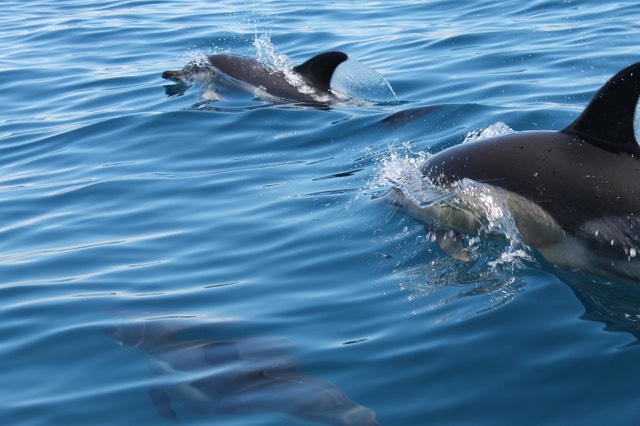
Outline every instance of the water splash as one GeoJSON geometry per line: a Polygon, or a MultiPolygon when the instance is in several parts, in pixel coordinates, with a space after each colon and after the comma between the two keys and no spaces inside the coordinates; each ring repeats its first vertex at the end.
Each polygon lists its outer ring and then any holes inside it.
{"type": "Polygon", "coordinates": [[[326,103],[330,101],[330,97],[326,94],[319,93],[302,79],[301,76],[293,71],[293,65],[289,57],[283,53],[279,52],[272,42],[269,34],[256,35],[253,43],[256,50],[256,59],[262,64],[274,72],[281,72],[284,76],[288,83],[295,87],[301,93],[313,97],[317,102],[326,103]]]}
{"type": "MultiPolygon", "coordinates": [[[[474,261],[471,265],[448,258],[438,250],[432,235],[420,238],[414,235],[424,235],[417,221],[414,232],[403,232],[403,239],[415,238],[416,245],[407,245],[395,239],[391,240],[402,259],[398,264],[401,288],[411,292],[410,299],[427,296],[443,289],[456,290],[444,300],[438,299],[438,303],[453,303],[468,296],[487,298],[481,311],[461,313],[452,317],[474,315],[510,302],[521,290],[522,281],[515,279],[516,272],[527,267],[533,260],[515,225],[503,194],[492,187],[467,179],[462,180],[451,188],[440,188],[421,175],[420,166],[430,155],[423,152],[414,153],[409,144],[404,144],[399,147],[392,147],[378,159],[378,167],[371,184],[380,190],[389,186],[401,189],[410,199],[420,206],[439,204],[473,212],[482,226],[483,239],[476,236],[465,236],[466,247],[474,261]],[[425,255],[425,250],[431,259],[428,264],[414,262],[425,255]],[[403,271],[402,263],[407,265],[403,271]]],[[[475,134],[485,137],[495,131],[505,131],[505,127],[499,123],[489,131],[480,131],[475,134]]],[[[431,303],[426,309],[433,309],[431,303]]]]}
{"type": "Polygon", "coordinates": [[[454,264],[438,258],[425,265],[409,268],[403,275],[400,284],[402,290],[408,292],[407,300],[413,302],[419,306],[413,310],[414,315],[423,312],[440,310],[442,314],[435,319],[435,323],[442,323],[470,318],[499,308],[513,301],[525,286],[525,281],[517,277],[516,270],[509,265],[503,264],[492,266],[483,265],[469,269],[460,264],[454,264]],[[476,299],[478,303],[468,303],[469,298],[476,299]]]}
{"type": "Polygon", "coordinates": [[[427,152],[420,152],[416,153],[413,151],[410,143],[405,143],[400,146],[391,146],[387,152],[381,155],[376,159],[379,164],[375,172],[372,184],[376,187],[387,187],[391,184],[400,188],[409,190],[411,192],[417,192],[423,189],[423,176],[418,167],[428,158],[427,152]]]}
{"type": "Polygon", "coordinates": [[[375,172],[370,187],[381,192],[387,190],[390,185],[402,190],[413,202],[420,206],[430,205],[448,198],[452,195],[452,192],[435,186],[422,174],[420,166],[429,158],[430,154],[423,152],[413,152],[410,143],[405,143],[399,146],[390,147],[388,152],[377,159],[379,164],[375,172]]]}
{"type": "Polygon", "coordinates": [[[511,214],[508,209],[503,194],[497,191],[490,186],[468,179],[462,179],[457,186],[457,198],[456,203],[460,207],[475,212],[475,217],[480,222],[485,233],[492,235],[504,235],[508,239],[519,239],[519,235],[511,214]]]}
{"type": "Polygon", "coordinates": [[[358,61],[354,59],[350,58],[338,66],[335,71],[331,81],[331,89],[334,94],[340,98],[346,100],[360,99],[375,102],[397,102],[397,97],[390,84],[381,74],[358,61]]]}
{"type": "Polygon", "coordinates": [[[498,122],[492,125],[491,125],[484,129],[474,130],[467,133],[464,138],[463,143],[469,143],[478,141],[483,139],[505,135],[513,133],[515,131],[506,124],[502,122],[498,122]]]}
{"type": "Polygon", "coordinates": [[[386,156],[379,159],[380,165],[375,174],[372,184],[381,189],[391,186],[399,189],[413,202],[420,207],[432,206],[436,204],[450,207],[456,210],[470,211],[481,225],[482,234],[491,237],[499,236],[509,243],[507,251],[511,255],[502,260],[521,258],[525,260],[531,260],[524,249],[526,245],[521,237],[506,203],[505,194],[498,189],[469,179],[463,179],[451,187],[444,188],[433,183],[422,174],[421,167],[425,160],[429,158],[429,154],[423,152],[413,153],[408,143],[398,148],[391,148],[386,156]]]}
{"type": "Polygon", "coordinates": [[[528,248],[517,228],[512,215],[507,206],[506,197],[502,191],[486,185],[464,178],[458,185],[457,195],[453,202],[460,202],[462,208],[468,209],[474,213],[477,220],[481,223],[483,232],[487,236],[499,236],[509,244],[501,253],[499,258],[487,263],[491,266],[496,266],[500,264],[513,264],[523,261],[534,261],[528,252],[528,248]]]}
{"type": "Polygon", "coordinates": [[[287,55],[278,51],[278,50],[272,42],[270,34],[256,34],[253,43],[253,45],[256,51],[256,59],[262,64],[275,71],[291,71],[293,67],[290,60],[287,55]]]}
{"type": "Polygon", "coordinates": [[[210,53],[207,51],[199,49],[190,49],[185,52],[183,62],[201,67],[208,66],[208,58],[207,58],[210,53]]]}
{"type": "MultiPolygon", "coordinates": [[[[354,59],[349,58],[338,66],[334,72],[331,82],[331,91],[339,100],[355,102],[363,101],[376,102],[393,102],[397,101],[396,95],[388,81],[379,73],[354,59]]],[[[288,56],[278,50],[273,43],[269,34],[256,34],[253,44],[256,51],[256,59],[262,64],[276,72],[282,72],[289,83],[298,88],[301,93],[312,95],[319,101],[326,102],[330,99],[323,94],[318,94],[312,87],[308,86],[300,76],[292,70],[294,66],[288,56]]]]}

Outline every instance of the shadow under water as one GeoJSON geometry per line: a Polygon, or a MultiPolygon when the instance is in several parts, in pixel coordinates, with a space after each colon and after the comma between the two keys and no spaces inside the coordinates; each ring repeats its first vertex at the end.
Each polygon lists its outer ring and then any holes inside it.
{"type": "Polygon", "coordinates": [[[567,284],[585,308],[585,312],[581,318],[586,320],[599,322],[605,324],[605,330],[613,332],[625,332],[631,334],[635,339],[634,345],[640,343],[640,289],[634,287],[633,283],[606,280],[575,271],[566,271],[556,267],[554,275],[567,284]]]}
{"type": "Polygon", "coordinates": [[[296,371],[297,359],[291,355],[289,342],[285,339],[270,337],[258,337],[224,340],[214,340],[188,337],[196,328],[187,328],[177,320],[162,319],[132,322],[103,330],[105,334],[123,345],[135,348],[143,352],[149,357],[153,374],[149,394],[158,413],[167,420],[178,422],[178,417],[171,403],[177,401],[193,412],[243,413],[280,412],[299,418],[327,425],[345,426],[350,425],[378,425],[374,412],[353,402],[337,387],[325,381],[296,371]]]}

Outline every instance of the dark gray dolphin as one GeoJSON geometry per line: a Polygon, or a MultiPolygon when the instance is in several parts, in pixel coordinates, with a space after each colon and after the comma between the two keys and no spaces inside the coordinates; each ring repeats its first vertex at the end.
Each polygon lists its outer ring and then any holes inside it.
{"type": "Polygon", "coordinates": [[[457,194],[445,202],[418,204],[396,187],[385,196],[387,202],[421,222],[439,228],[438,241],[445,250],[456,257],[469,260],[461,249],[457,233],[482,234],[486,229],[488,209],[479,208],[479,195],[499,201],[507,209],[522,239],[550,262],[564,267],[577,268],[605,277],[613,276],[634,279],[640,278],[640,164],[640,150],[634,134],[634,115],[640,92],[640,62],[623,70],[612,78],[599,90],[579,117],[562,131],[522,132],[454,146],[428,158],[421,167],[421,172],[433,186],[457,194]],[[482,192],[460,191],[461,184],[470,181],[480,184],[482,192]],[[441,230],[451,230],[448,244],[441,230]]]}
{"type": "Polygon", "coordinates": [[[229,54],[219,54],[208,56],[205,61],[194,61],[185,66],[182,70],[163,72],[162,78],[182,84],[189,84],[195,80],[213,79],[219,76],[224,77],[254,92],[259,91],[264,95],[284,100],[313,103],[327,103],[335,99],[330,90],[331,78],[337,66],[349,58],[343,52],[327,52],[318,55],[295,67],[290,71],[274,69],[263,64],[256,59],[248,57],[229,54]]]}
{"type": "Polygon", "coordinates": [[[210,412],[233,413],[283,412],[296,417],[328,425],[344,426],[349,425],[373,426],[378,424],[372,411],[351,401],[347,396],[332,384],[295,371],[297,360],[290,354],[288,342],[283,339],[262,337],[228,340],[186,339],[178,336],[186,330],[178,326],[177,321],[156,321],[136,322],[103,330],[106,334],[120,343],[140,350],[149,356],[154,377],[149,394],[159,414],[167,420],[178,421],[177,415],[170,403],[178,401],[194,412],[203,413],[210,412]]]}

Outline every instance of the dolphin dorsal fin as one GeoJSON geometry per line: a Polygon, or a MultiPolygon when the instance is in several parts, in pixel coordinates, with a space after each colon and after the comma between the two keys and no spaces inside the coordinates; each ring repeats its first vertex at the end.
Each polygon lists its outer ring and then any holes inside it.
{"type": "Polygon", "coordinates": [[[623,69],[613,77],[599,90],[579,117],[563,131],[567,133],[577,134],[588,142],[607,150],[614,152],[625,152],[640,158],[640,150],[634,132],[634,116],[640,93],[640,62],[623,69]]]}
{"type": "Polygon", "coordinates": [[[345,53],[335,51],[320,54],[293,68],[294,71],[300,75],[317,89],[324,92],[328,92],[330,88],[330,84],[333,73],[338,65],[349,58],[345,53]]]}

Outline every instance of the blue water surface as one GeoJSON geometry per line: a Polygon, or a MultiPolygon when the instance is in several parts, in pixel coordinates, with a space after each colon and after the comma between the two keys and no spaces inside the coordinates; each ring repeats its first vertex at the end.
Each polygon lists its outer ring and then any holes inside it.
{"type": "MultiPolygon", "coordinates": [[[[168,320],[203,330],[183,339],[246,342],[257,337],[286,339],[296,373],[322,381],[373,412],[382,425],[467,424],[471,425],[638,424],[640,389],[640,290],[510,258],[498,241],[481,247],[481,260],[471,270],[441,254],[420,225],[370,200],[383,188],[378,177],[391,157],[415,158],[421,151],[461,143],[467,134],[504,123],[513,130],[562,129],[578,115],[598,88],[621,68],[640,60],[640,5],[635,1],[357,1],[152,1],[4,0],[0,14],[0,304],[0,423],[4,425],[133,425],[172,424],[160,415],[147,390],[160,383],[143,352],[117,345],[103,330],[127,324],[168,320]],[[346,102],[327,107],[271,102],[238,91],[217,102],[207,101],[204,88],[195,86],[180,96],[167,96],[161,71],[180,68],[196,55],[227,51],[256,57],[256,40],[265,40],[296,65],[323,51],[340,50],[385,76],[398,96],[396,102],[346,102]]],[[[176,402],[172,405],[182,424],[250,425],[323,424],[287,413],[288,398],[272,393],[273,411],[199,414],[176,402]]],[[[244,358],[240,353],[236,367],[241,372],[244,358]]]]}

